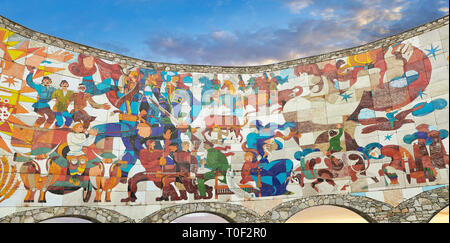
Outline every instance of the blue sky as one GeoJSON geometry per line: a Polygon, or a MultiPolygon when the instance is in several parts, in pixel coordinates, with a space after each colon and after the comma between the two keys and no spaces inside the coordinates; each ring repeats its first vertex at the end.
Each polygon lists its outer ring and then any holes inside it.
{"type": "Polygon", "coordinates": [[[80,0],[76,1],[30,0],[0,0],[0,14],[28,28],[41,32],[90,46],[149,61],[189,64],[199,64],[233,66],[265,64],[305,57],[356,46],[398,33],[449,14],[449,0],[350,0],[328,1],[298,0],[136,0],[80,0]]]}

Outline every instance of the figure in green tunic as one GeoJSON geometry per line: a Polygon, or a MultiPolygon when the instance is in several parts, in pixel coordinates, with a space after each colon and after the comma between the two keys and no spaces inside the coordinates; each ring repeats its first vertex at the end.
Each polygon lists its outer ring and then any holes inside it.
{"type": "Polygon", "coordinates": [[[206,167],[212,170],[202,175],[197,176],[198,189],[201,197],[205,197],[206,195],[205,184],[208,180],[215,179],[217,173],[218,176],[222,176],[222,179],[219,179],[219,182],[226,183],[226,172],[230,167],[227,159],[225,154],[218,150],[214,148],[212,144],[205,142],[205,149],[207,149],[207,158],[205,167],[206,167]]]}
{"type": "Polygon", "coordinates": [[[341,148],[340,139],[343,134],[343,129],[341,126],[341,124],[338,124],[337,127],[339,130],[339,132],[337,134],[336,131],[332,130],[329,133],[330,136],[329,143],[328,153],[332,153],[341,151],[343,150],[342,146],[341,148]]]}

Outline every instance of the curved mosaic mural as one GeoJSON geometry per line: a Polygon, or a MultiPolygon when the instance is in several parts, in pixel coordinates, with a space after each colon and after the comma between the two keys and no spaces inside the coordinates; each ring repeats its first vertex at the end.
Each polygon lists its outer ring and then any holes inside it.
{"type": "Polygon", "coordinates": [[[321,194],[359,194],[371,191],[448,184],[448,99],[448,25],[392,45],[345,57],[268,72],[232,74],[222,73],[198,73],[158,70],[118,63],[77,52],[66,50],[27,38],[0,27],[0,149],[1,153],[0,182],[0,206],[49,205],[82,205],[88,203],[105,203],[109,205],[152,204],[161,201],[227,201],[288,195],[299,197],[321,194]]]}

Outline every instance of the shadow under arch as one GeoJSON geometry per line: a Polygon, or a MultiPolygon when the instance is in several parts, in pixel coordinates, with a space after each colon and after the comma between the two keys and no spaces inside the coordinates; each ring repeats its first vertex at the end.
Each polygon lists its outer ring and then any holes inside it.
{"type": "Polygon", "coordinates": [[[355,213],[370,223],[377,223],[376,214],[381,210],[388,211],[392,210],[392,206],[383,202],[363,196],[340,195],[331,194],[329,195],[320,195],[301,198],[282,203],[270,211],[264,214],[263,217],[267,222],[285,223],[290,218],[301,211],[312,207],[329,205],[330,206],[335,206],[347,209],[355,213]]]}
{"type": "Polygon", "coordinates": [[[76,215],[66,215],[64,216],[58,216],[50,218],[45,219],[38,222],[36,223],[101,223],[95,219],[89,217],[76,215]]]}
{"type": "Polygon", "coordinates": [[[113,210],[103,208],[87,206],[77,206],[75,207],[46,207],[38,208],[17,212],[7,216],[0,218],[0,223],[4,222],[9,223],[37,223],[49,219],[61,217],[75,217],[85,219],[95,223],[133,223],[134,220],[124,215],[113,210]]]}
{"type": "Polygon", "coordinates": [[[217,214],[218,213],[204,212],[193,212],[195,213],[190,213],[182,215],[176,218],[169,223],[179,223],[177,222],[178,220],[187,221],[182,223],[199,223],[197,222],[191,222],[191,219],[188,219],[188,217],[197,217],[200,219],[206,219],[205,223],[219,223],[216,221],[220,221],[220,223],[235,223],[233,220],[226,216],[217,214]],[[203,215],[198,215],[200,214],[205,214],[203,215]]]}
{"type": "Polygon", "coordinates": [[[260,216],[255,212],[249,209],[239,205],[227,203],[207,202],[202,202],[200,203],[190,203],[170,206],[153,213],[150,215],[143,218],[140,222],[145,223],[169,223],[178,218],[188,214],[197,213],[209,213],[223,218],[231,223],[252,223],[263,222],[260,216]]]}

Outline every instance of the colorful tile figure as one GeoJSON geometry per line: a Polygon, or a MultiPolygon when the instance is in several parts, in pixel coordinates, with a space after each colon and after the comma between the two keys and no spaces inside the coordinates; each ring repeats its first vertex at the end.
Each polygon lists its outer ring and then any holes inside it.
{"type": "Polygon", "coordinates": [[[0,204],[22,189],[26,191],[22,203],[47,203],[47,193],[63,196],[81,189],[83,202],[88,202],[95,190],[94,202],[113,202],[119,204],[138,202],[220,199],[229,194],[242,198],[290,195],[312,195],[320,193],[363,193],[369,190],[448,184],[448,119],[438,118],[438,112],[448,112],[448,90],[438,91],[439,82],[449,80],[433,80],[433,67],[448,66],[448,62],[439,64],[436,56],[448,49],[432,45],[414,47],[408,41],[343,58],[268,73],[250,74],[228,74],[184,73],[127,66],[84,54],[67,51],[29,40],[5,29],[0,29],[0,145],[1,157],[0,204]],[[141,191],[150,190],[152,196],[142,196],[141,191]]]}

